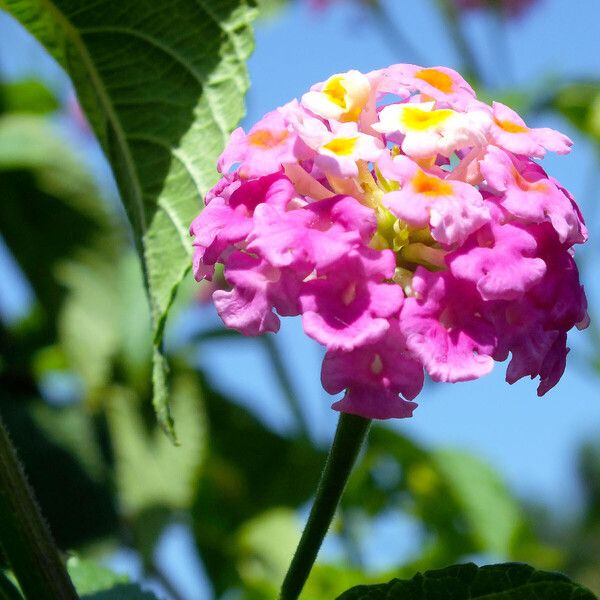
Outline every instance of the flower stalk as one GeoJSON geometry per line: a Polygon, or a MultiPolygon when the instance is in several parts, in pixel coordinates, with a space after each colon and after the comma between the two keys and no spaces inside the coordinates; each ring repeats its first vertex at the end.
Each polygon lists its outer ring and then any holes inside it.
{"type": "Polygon", "coordinates": [[[306,526],[281,588],[280,600],[297,600],[308,577],[330,525],[357,457],[368,432],[371,420],[351,414],[341,413],[333,443],[326,462],[306,526]]]}
{"type": "Polygon", "coordinates": [[[78,600],[78,596],[68,575],[64,564],[46,523],[41,514],[11,441],[0,417],[0,544],[27,600],[78,600]]]}

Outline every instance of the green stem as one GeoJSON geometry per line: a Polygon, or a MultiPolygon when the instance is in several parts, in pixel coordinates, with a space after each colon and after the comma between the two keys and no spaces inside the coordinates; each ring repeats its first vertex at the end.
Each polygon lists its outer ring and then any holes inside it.
{"type": "Polygon", "coordinates": [[[77,600],[78,598],[49,530],[38,508],[24,473],[0,416],[0,542],[13,572],[18,580],[26,600],[77,600]]]}
{"type": "Polygon", "coordinates": [[[348,479],[367,433],[371,421],[358,416],[341,413],[334,440],[326,462],[306,526],[281,588],[280,600],[296,600],[299,596],[315,561],[323,540],[328,530],[348,479]]]}
{"type": "Polygon", "coordinates": [[[262,342],[269,357],[272,369],[287,402],[288,406],[294,417],[301,435],[306,439],[310,439],[310,429],[306,418],[297,399],[298,396],[294,389],[294,386],[288,371],[282,358],[273,336],[266,334],[257,338],[262,342]]]}

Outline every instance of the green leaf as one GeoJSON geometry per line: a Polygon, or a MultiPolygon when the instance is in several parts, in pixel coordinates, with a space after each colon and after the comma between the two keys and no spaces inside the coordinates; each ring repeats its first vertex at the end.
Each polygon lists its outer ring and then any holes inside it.
{"type": "Polygon", "coordinates": [[[160,600],[153,593],[143,590],[138,585],[132,584],[127,584],[125,585],[118,585],[110,589],[88,594],[81,596],[81,600],[160,600]]]}
{"type": "Polygon", "coordinates": [[[478,567],[474,564],[470,563],[417,574],[410,580],[395,579],[385,584],[355,587],[342,594],[337,600],[439,600],[474,600],[478,599],[493,600],[594,600],[595,596],[591,592],[569,580],[566,576],[556,573],[537,571],[532,567],[524,564],[510,563],[478,567]]]}
{"type": "Polygon", "coordinates": [[[173,413],[178,418],[182,441],[180,446],[175,446],[153,426],[149,431],[143,419],[138,400],[130,390],[114,388],[106,410],[116,458],[116,479],[123,511],[128,516],[133,517],[153,508],[184,509],[188,508],[194,496],[200,469],[206,455],[206,427],[201,393],[197,385],[195,374],[179,372],[173,381],[173,413]]]}
{"type": "Polygon", "coordinates": [[[579,130],[593,139],[596,143],[600,145],[600,81],[589,81],[575,83],[562,87],[549,102],[549,106],[557,110],[579,130]]]}
{"type": "Polygon", "coordinates": [[[60,103],[54,94],[42,82],[32,79],[25,79],[17,81],[0,83],[0,106],[3,102],[3,110],[10,113],[22,113],[45,114],[51,113],[57,111],[60,107],[60,103]]]}
{"type": "Polygon", "coordinates": [[[88,247],[109,223],[94,183],[72,151],[68,148],[45,118],[33,115],[8,114],[0,118],[0,232],[48,315],[48,320],[52,321],[65,291],[54,276],[57,263],[74,254],[79,248],[88,247]],[[39,240],[43,240],[43,252],[40,248],[39,240]]]}
{"type": "Polygon", "coordinates": [[[128,577],[124,575],[119,575],[91,560],[85,560],[75,556],[70,558],[67,563],[67,568],[72,581],[79,595],[89,594],[110,589],[118,585],[128,583],[128,577]]]}
{"type": "Polygon", "coordinates": [[[269,581],[278,586],[282,582],[299,540],[301,532],[300,524],[297,514],[292,509],[280,507],[272,509],[260,515],[245,523],[238,533],[237,545],[239,554],[238,561],[238,569],[242,579],[246,584],[258,581],[269,581]]]}
{"type": "Polygon", "coordinates": [[[71,76],[83,108],[110,161],[133,228],[148,287],[154,329],[156,404],[159,420],[168,432],[174,434],[167,407],[165,363],[161,348],[161,337],[166,316],[177,286],[191,265],[191,245],[188,233],[189,224],[199,209],[199,198],[216,180],[215,162],[228,136],[243,115],[243,100],[248,84],[245,62],[252,49],[251,22],[257,11],[249,6],[251,0],[168,0],[164,2],[101,0],[86,4],[73,0],[0,0],[0,4],[22,23],[48,50],[71,76]]]}
{"type": "Polygon", "coordinates": [[[99,565],[93,561],[80,559],[79,557],[73,557],[68,560],[67,566],[69,574],[82,600],[158,600],[154,594],[143,590],[136,584],[129,584],[127,576],[117,574],[106,568],[99,565]]]}
{"type": "Polygon", "coordinates": [[[0,600],[23,600],[21,595],[14,583],[7,576],[0,568],[0,600]]]}
{"type": "Polygon", "coordinates": [[[512,497],[504,483],[495,471],[485,463],[470,453],[451,450],[433,452],[433,459],[440,473],[444,478],[451,493],[468,524],[473,541],[478,551],[483,551],[501,557],[510,557],[514,539],[523,521],[524,517],[516,500],[512,497]]]}
{"type": "Polygon", "coordinates": [[[106,469],[94,424],[94,420],[78,406],[52,407],[16,387],[25,385],[17,379],[14,389],[10,389],[8,381],[3,381],[0,387],[0,410],[22,461],[43,513],[49,524],[58,545],[62,548],[80,547],[113,534],[118,530],[118,518],[106,469]],[[60,481],[60,491],[56,489],[60,481]]]}
{"type": "Polygon", "coordinates": [[[57,271],[60,281],[68,291],[59,316],[58,325],[61,345],[68,359],[69,365],[81,378],[85,384],[88,398],[93,401],[101,398],[104,387],[116,378],[144,393],[148,390],[151,338],[149,328],[150,318],[139,265],[133,252],[123,254],[120,245],[110,244],[107,248],[79,253],[74,259],[62,263],[57,271]]]}

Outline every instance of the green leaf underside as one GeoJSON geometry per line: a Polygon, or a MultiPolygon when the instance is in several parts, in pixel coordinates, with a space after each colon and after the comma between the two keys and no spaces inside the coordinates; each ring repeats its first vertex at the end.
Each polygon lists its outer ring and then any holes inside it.
{"type": "Polygon", "coordinates": [[[79,0],[0,0],[0,4],[34,35],[71,76],[83,108],[109,159],[133,228],[137,247],[142,258],[151,307],[155,348],[155,404],[159,420],[172,433],[167,401],[165,361],[161,349],[161,338],[166,316],[177,286],[191,265],[191,243],[187,228],[200,207],[200,198],[216,180],[215,164],[229,133],[243,116],[243,100],[248,84],[245,62],[252,49],[251,21],[257,11],[249,5],[254,0],[167,0],[163,2],[105,0],[83,3],[79,0]]]}
{"type": "Polygon", "coordinates": [[[127,584],[128,580],[127,576],[117,574],[91,560],[87,560],[76,557],[71,557],[67,563],[68,572],[76,588],[79,595],[84,596],[91,595],[103,591],[109,590],[114,587],[127,584]]]}
{"type": "Polygon", "coordinates": [[[474,564],[470,563],[417,574],[410,580],[393,580],[385,584],[355,587],[340,595],[337,600],[485,600],[594,600],[595,596],[588,590],[572,582],[564,575],[536,570],[532,567],[524,564],[510,563],[478,567],[474,564]]]}
{"type": "Polygon", "coordinates": [[[91,560],[73,557],[68,560],[68,571],[82,600],[158,600],[154,594],[143,590],[139,585],[129,583],[127,576],[117,574],[91,560]]]}
{"type": "Polygon", "coordinates": [[[124,585],[119,585],[113,588],[81,596],[81,600],[158,600],[157,596],[150,592],[142,590],[138,585],[130,584],[126,584],[124,585]]]}

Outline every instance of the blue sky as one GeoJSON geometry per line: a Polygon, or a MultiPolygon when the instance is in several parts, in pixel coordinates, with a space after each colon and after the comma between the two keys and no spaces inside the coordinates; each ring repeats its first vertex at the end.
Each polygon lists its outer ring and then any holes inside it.
{"type": "MultiPolygon", "coordinates": [[[[570,335],[572,350],[566,373],[559,385],[542,399],[535,396],[536,382],[522,381],[510,387],[503,381],[505,365],[498,365],[491,376],[466,384],[428,386],[413,419],[391,424],[427,444],[467,448],[496,467],[517,494],[543,503],[562,514],[572,514],[579,502],[573,460],[582,440],[600,438],[600,379],[586,364],[590,346],[588,334],[575,332],[570,335]]],[[[339,2],[326,12],[316,13],[298,0],[256,26],[256,50],[249,63],[252,86],[248,98],[248,127],[269,110],[304,92],[313,83],[350,68],[366,71],[397,62],[412,62],[414,58],[401,51],[402,45],[386,42],[368,16],[350,2],[339,2]]],[[[541,0],[524,18],[505,27],[498,38],[498,28],[486,16],[474,15],[466,20],[466,29],[490,82],[507,87],[514,84],[543,90],[549,78],[600,78],[600,37],[591,25],[600,19],[600,5],[597,0],[541,0]]],[[[221,388],[235,393],[276,429],[285,430],[291,422],[278,388],[270,378],[268,364],[258,345],[251,340],[233,344],[214,342],[197,358],[221,388]],[[241,372],[254,374],[252,381],[234,376],[241,372]]],[[[547,158],[543,165],[577,196],[588,219],[592,237],[585,252],[586,268],[582,274],[593,313],[600,300],[600,281],[594,276],[593,258],[599,251],[597,218],[593,221],[596,199],[589,195],[600,182],[597,157],[591,144],[557,117],[543,116],[536,121],[562,129],[576,141],[571,155],[547,158]]],[[[337,416],[329,407],[331,401],[319,386],[320,349],[302,334],[298,320],[285,320],[277,340],[296,381],[316,438],[325,443],[332,434],[337,416]]],[[[396,24],[429,65],[460,66],[433,0],[411,1],[387,0],[386,7],[396,24]]],[[[38,74],[66,97],[67,81],[58,68],[4,15],[0,15],[0,68],[4,77],[38,74]]],[[[88,160],[99,177],[106,177],[106,167],[96,150],[90,149],[88,160]]],[[[202,312],[208,322],[215,322],[216,316],[208,308],[202,312]]],[[[0,259],[0,275],[6,283],[6,268],[0,259]]],[[[13,292],[0,295],[19,304],[13,292]]]]}

